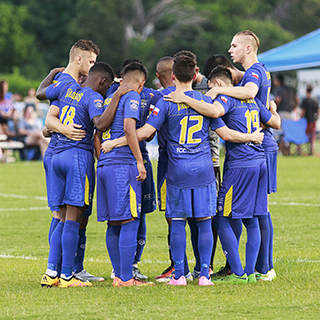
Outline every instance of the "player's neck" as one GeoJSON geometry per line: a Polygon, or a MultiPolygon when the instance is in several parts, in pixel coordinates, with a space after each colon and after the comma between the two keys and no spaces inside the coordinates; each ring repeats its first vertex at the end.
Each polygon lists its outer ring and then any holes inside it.
{"type": "Polygon", "coordinates": [[[192,89],[192,81],[191,81],[187,83],[180,82],[176,80],[175,82],[175,86],[177,91],[179,90],[184,92],[187,91],[191,91],[192,89]]]}
{"type": "Polygon", "coordinates": [[[66,73],[73,77],[78,83],[79,76],[79,72],[78,68],[77,68],[71,64],[68,64],[66,68],[63,72],[64,73],[66,73]]]}
{"type": "Polygon", "coordinates": [[[249,69],[252,65],[258,62],[259,62],[256,55],[248,55],[242,65],[245,70],[249,69]]]}

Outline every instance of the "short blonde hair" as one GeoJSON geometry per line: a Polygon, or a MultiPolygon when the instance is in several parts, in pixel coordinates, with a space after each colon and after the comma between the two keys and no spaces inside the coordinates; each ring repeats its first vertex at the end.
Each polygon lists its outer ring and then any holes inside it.
{"type": "Polygon", "coordinates": [[[256,34],[249,30],[244,30],[246,31],[241,31],[236,34],[235,36],[247,36],[252,37],[251,40],[252,38],[251,42],[253,46],[253,48],[257,51],[260,45],[260,43],[259,39],[256,34]]]}
{"type": "Polygon", "coordinates": [[[98,56],[100,52],[100,48],[90,40],[79,39],[71,48],[70,51],[70,59],[72,60],[77,56],[79,51],[83,51],[92,52],[98,56]]]}

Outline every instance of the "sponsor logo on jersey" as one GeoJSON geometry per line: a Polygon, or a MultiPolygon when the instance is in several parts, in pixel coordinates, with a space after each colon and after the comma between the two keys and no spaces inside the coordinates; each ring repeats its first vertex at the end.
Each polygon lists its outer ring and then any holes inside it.
{"type": "Polygon", "coordinates": [[[103,101],[99,99],[95,99],[97,100],[94,100],[94,104],[95,108],[100,109],[104,108],[103,107],[103,101]]]}
{"type": "Polygon", "coordinates": [[[187,109],[190,107],[187,105],[182,103],[178,103],[180,104],[177,104],[178,108],[178,112],[179,111],[183,109],[187,109]]]}
{"type": "Polygon", "coordinates": [[[130,100],[130,109],[133,111],[137,111],[139,106],[139,101],[135,100],[130,100]]]}
{"type": "Polygon", "coordinates": [[[71,88],[70,87],[67,91],[67,92],[65,96],[66,98],[70,98],[79,102],[81,99],[83,95],[83,93],[80,94],[76,92],[73,92],[71,88]]]}
{"type": "Polygon", "coordinates": [[[252,72],[252,76],[256,78],[257,79],[259,79],[259,75],[256,73],[252,72]]]}
{"type": "Polygon", "coordinates": [[[159,108],[155,107],[154,106],[154,110],[153,108],[152,114],[157,115],[159,114],[160,110],[159,108]]]}
{"type": "Polygon", "coordinates": [[[221,99],[224,103],[227,103],[228,99],[226,97],[222,96],[221,99]]]}

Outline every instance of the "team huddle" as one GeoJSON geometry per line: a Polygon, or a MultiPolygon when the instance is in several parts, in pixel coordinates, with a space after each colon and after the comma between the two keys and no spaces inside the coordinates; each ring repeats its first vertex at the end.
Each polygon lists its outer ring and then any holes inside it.
{"type": "Polygon", "coordinates": [[[274,102],[269,100],[271,85],[271,75],[257,59],[259,38],[252,31],[241,31],[233,37],[229,51],[233,62],[242,64],[245,72],[239,70],[223,55],[214,55],[206,61],[203,76],[199,71],[195,54],[189,51],[180,51],[173,56],[160,58],[157,65],[157,75],[163,90],[146,88],[147,69],[138,58],[123,61],[120,81],[115,82],[115,73],[108,63],[95,61],[100,51],[98,46],[88,40],[80,40],[71,47],[68,67],[53,69],[37,89],[37,98],[51,100],[43,134],[51,139],[44,158],[46,176],[48,204],[53,214],[49,234],[50,247],[46,271],[40,285],[47,287],[57,286],[62,288],[92,286],[93,281],[104,281],[104,278],[90,274],[83,268],[86,240],[86,227],[92,211],[92,202],[95,185],[94,154],[97,158],[97,221],[107,221],[106,244],[113,269],[111,276],[115,287],[132,286],[151,286],[156,283],[147,281],[148,277],[140,272],[138,266],[146,241],[146,214],[156,210],[156,195],[151,163],[146,145],[157,133],[159,148],[157,179],[157,197],[159,210],[164,211],[168,227],[168,245],[171,264],[155,280],[172,285],[187,285],[187,281],[197,279],[200,286],[227,283],[239,284],[273,280],[275,276],[272,257],[273,228],[268,205],[268,194],[277,191],[276,171],[278,147],[270,128],[280,128],[280,119],[274,102]],[[212,268],[218,236],[226,257],[226,265],[213,275],[212,268]],[[190,226],[192,246],[196,263],[191,274],[186,254],[186,223],[190,226]],[[239,254],[239,243],[243,225],[247,228],[247,237],[245,267],[243,268],[239,254]],[[226,152],[222,184],[220,176],[219,155],[219,136],[225,141],[226,152]]]}

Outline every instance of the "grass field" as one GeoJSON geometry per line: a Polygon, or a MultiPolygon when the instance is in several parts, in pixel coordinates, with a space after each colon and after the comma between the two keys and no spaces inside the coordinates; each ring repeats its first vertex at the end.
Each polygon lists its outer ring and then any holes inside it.
{"type": "MultiPolygon", "coordinates": [[[[96,208],[89,224],[87,234],[87,246],[85,268],[92,273],[107,278],[104,283],[94,283],[92,288],[49,289],[40,287],[40,280],[45,270],[48,251],[47,235],[51,216],[46,206],[46,196],[43,166],[41,162],[19,162],[0,166],[0,318],[33,319],[237,319],[320,319],[320,235],[319,231],[320,221],[320,157],[278,157],[278,192],[270,197],[270,209],[274,225],[274,256],[277,279],[272,282],[241,286],[225,285],[216,285],[212,287],[199,287],[195,281],[186,287],[170,287],[157,283],[155,287],[136,288],[113,288],[110,281],[111,264],[105,247],[105,223],[96,223],[96,208]]],[[[140,266],[141,271],[152,279],[168,266],[168,256],[166,244],[167,229],[163,214],[157,211],[147,217],[148,234],[147,242],[140,266]]],[[[215,270],[219,269],[225,261],[219,244],[215,261],[215,270]]],[[[190,241],[187,250],[190,268],[193,269],[194,263],[190,241]]],[[[245,230],[239,248],[244,259],[245,230]]]]}

